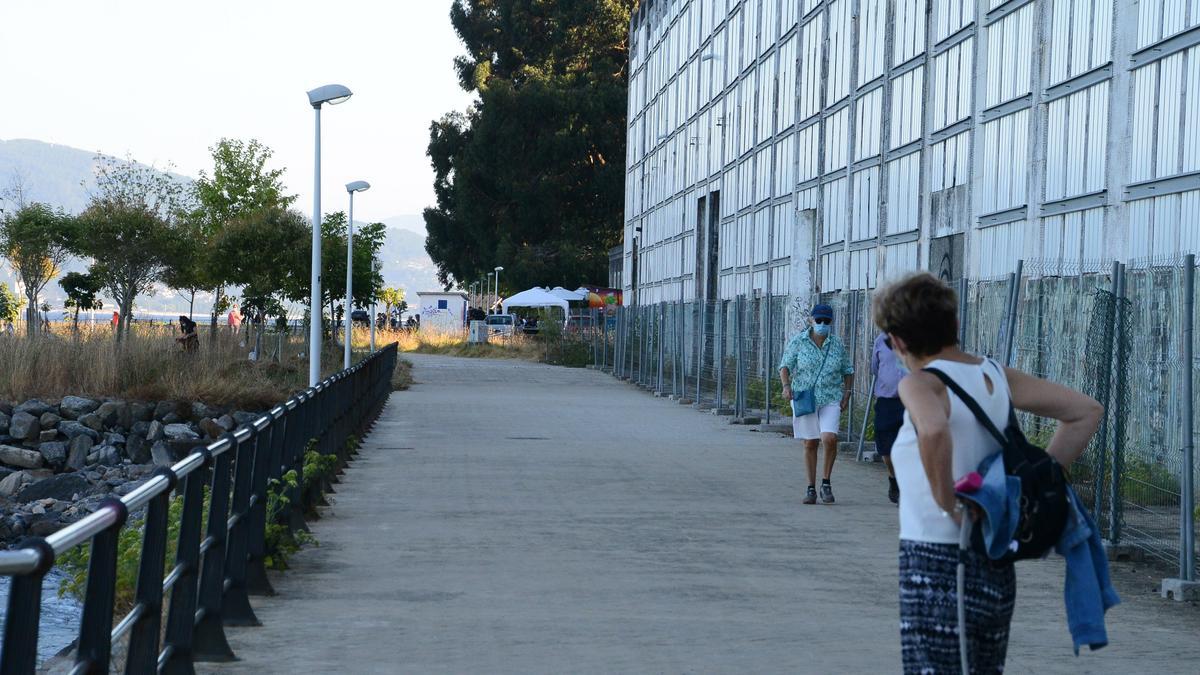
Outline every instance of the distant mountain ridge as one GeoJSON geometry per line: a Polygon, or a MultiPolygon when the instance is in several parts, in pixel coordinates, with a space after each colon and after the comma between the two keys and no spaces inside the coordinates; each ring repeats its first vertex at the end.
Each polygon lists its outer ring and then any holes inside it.
{"type": "MultiPolygon", "coordinates": [[[[26,139],[0,140],[0,193],[7,192],[16,177],[22,184],[25,200],[40,202],[77,214],[86,207],[90,191],[95,187],[94,166],[97,153],[67,146],[26,139]]],[[[388,227],[388,236],[380,252],[383,276],[387,285],[404,288],[412,294],[421,289],[440,288],[436,274],[436,267],[424,249],[425,237],[423,218],[419,215],[401,215],[382,220],[388,227]]],[[[167,288],[160,288],[151,296],[140,297],[135,309],[144,313],[187,313],[188,300],[167,288]]],[[[61,308],[64,296],[56,279],[45,288],[44,297],[56,309],[61,308]]],[[[211,294],[197,294],[195,311],[198,315],[208,313],[212,300],[211,294]]],[[[16,290],[15,277],[5,261],[0,267],[0,279],[16,290]]],[[[83,271],[88,266],[84,260],[72,260],[63,271],[83,271]]],[[[12,208],[11,204],[0,201],[0,208],[12,208]]],[[[111,299],[105,298],[106,307],[112,307],[111,299]]]]}

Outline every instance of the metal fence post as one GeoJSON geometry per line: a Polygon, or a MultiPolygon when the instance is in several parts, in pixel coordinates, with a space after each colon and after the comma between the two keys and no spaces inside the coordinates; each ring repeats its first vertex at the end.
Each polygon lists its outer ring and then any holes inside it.
{"type": "Polygon", "coordinates": [[[1110,486],[1109,537],[1111,545],[1120,544],[1122,519],[1122,500],[1121,491],[1124,466],[1124,455],[1126,400],[1124,393],[1126,363],[1128,359],[1127,337],[1125,329],[1124,304],[1126,292],[1126,267],[1122,264],[1118,270],[1116,323],[1114,330],[1114,347],[1116,368],[1113,391],[1117,403],[1114,412],[1113,447],[1110,486]]]}
{"type": "Polygon", "coordinates": [[[193,451],[204,453],[205,465],[184,477],[183,497],[184,501],[176,554],[176,567],[179,571],[172,588],[165,640],[165,649],[159,661],[159,673],[194,673],[192,662],[192,648],[199,573],[201,528],[203,513],[203,486],[212,457],[206,447],[201,446],[193,451]]]}
{"type": "Polygon", "coordinates": [[[1104,357],[1102,361],[1104,365],[1100,370],[1100,389],[1097,393],[1105,410],[1105,418],[1098,431],[1097,450],[1094,463],[1093,498],[1092,511],[1095,518],[1100,519],[1103,513],[1104,479],[1107,469],[1109,427],[1112,416],[1111,403],[1113,399],[1112,386],[1112,378],[1114,351],[1115,323],[1119,316],[1119,289],[1120,263],[1114,261],[1110,274],[1110,304],[1104,320],[1107,327],[1104,337],[1104,357]]]}
{"type": "Polygon", "coordinates": [[[744,325],[745,297],[739,294],[735,299],[734,305],[735,313],[734,329],[735,368],[734,415],[738,418],[745,417],[744,390],[744,325]]]}
{"type": "Polygon", "coordinates": [[[966,350],[967,321],[969,286],[969,282],[966,276],[960,277],[958,290],[959,300],[958,310],[959,320],[959,332],[958,336],[960,348],[966,350]]]}
{"type": "Polygon", "coordinates": [[[1194,583],[1196,566],[1195,553],[1195,516],[1194,511],[1196,507],[1194,487],[1195,464],[1194,453],[1194,409],[1193,405],[1194,357],[1195,254],[1187,254],[1184,260],[1184,324],[1182,333],[1183,395],[1183,422],[1184,449],[1181,514],[1181,532],[1180,579],[1194,583]]]}
{"type": "Polygon", "coordinates": [[[657,343],[656,347],[657,355],[657,373],[655,387],[655,391],[661,395],[664,391],[663,383],[664,379],[664,355],[666,328],[666,302],[660,302],[658,310],[657,343]]]}
{"type": "Polygon", "coordinates": [[[769,292],[766,296],[766,317],[764,334],[765,350],[765,356],[763,360],[764,399],[765,413],[765,424],[771,424],[771,402],[772,390],[773,342],[773,299],[769,292]]]}
{"type": "Polygon", "coordinates": [[[715,408],[719,411],[723,409],[724,361],[725,339],[725,303],[722,299],[717,305],[715,336],[717,340],[714,351],[714,359],[716,367],[716,387],[715,408]]]}
{"type": "Polygon", "coordinates": [[[135,602],[145,608],[131,628],[126,664],[126,673],[154,672],[157,668],[163,607],[163,580],[162,575],[167,548],[170,495],[177,482],[176,474],[167,467],[161,467],[155,474],[165,476],[169,482],[169,488],[150,500],[144,522],[143,545],[137,580],[135,602]]]}
{"type": "Polygon", "coordinates": [[[1013,280],[1010,295],[1010,302],[1006,322],[1005,341],[1003,346],[1004,352],[1003,364],[1010,367],[1013,362],[1013,350],[1015,338],[1015,331],[1020,300],[1021,282],[1023,271],[1023,260],[1018,260],[1016,270],[1012,278],[1013,280]]]}
{"type": "Polygon", "coordinates": [[[707,323],[707,302],[697,299],[696,304],[696,316],[695,329],[697,333],[696,345],[697,349],[695,364],[696,387],[695,406],[700,407],[702,399],[702,385],[704,362],[704,346],[706,337],[705,330],[707,323]]]}
{"type": "Polygon", "coordinates": [[[266,452],[269,442],[257,432],[257,428],[251,425],[250,430],[253,437],[239,447],[235,442],[237,455],[234,461],[234,483],[228,541],[224,571],[224,584],[222,600],[222,621],[224,625],[256,626],[261,625],[250,604],[247,589],[247,568],[251,530],[250,512],[254,478],[255,457],[266,452]]]}
{"type": "Polygon", "coordinates": [[[229,510],[232,454],[239,451],[238,444],[232,434],[227,433],[222,436],[230,441],[230,448],[216,457],[213,468],[208,520],[205,541],[209,546],[202,553],[198,603],[193,647],[194,661],[233,661],[234,656],[224,633],[221,613],[225,563],[225,554],[227,547],[227,521],[229,510]]]}
{"type": "MultiPolygon", "coordinates": [[[[859,333],[858,328],[859,321],[858,317],[859,309],[859,295],[857,291],[852,291],[850,297],[850,336],[851,348],[850,346],[851,363],[853,364],[857,355],[859,333]]],[[[847,413],[847,440],[851,439],[853,435],[854,425],[854,416],[855,392],[853,387],[851,387],[847,413]]]]}

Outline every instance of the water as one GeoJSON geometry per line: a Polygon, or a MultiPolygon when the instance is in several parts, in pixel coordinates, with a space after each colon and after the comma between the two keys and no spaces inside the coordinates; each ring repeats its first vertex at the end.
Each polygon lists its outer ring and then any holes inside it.
{"type": "MultiPolygon", "coordinates": [[[[58,589],[63,576],[57,569],[52,569],[43,581],[43,588],[38,650],[39,660],[43,662],[59,653],[77,638],[82,611],[82,605],[71,596],[58,598],[58,589]]],[[[0,612],[0,635],[3,631],[10,584],[10,577],[0,577],[0,607],[5,608],[4,612],[0,612]]]]}

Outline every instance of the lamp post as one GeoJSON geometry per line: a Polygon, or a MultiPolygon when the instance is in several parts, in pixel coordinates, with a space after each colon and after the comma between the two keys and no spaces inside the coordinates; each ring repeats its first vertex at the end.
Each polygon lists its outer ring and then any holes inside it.
{"type": "Polygon", "coordinates": [[[344,368],[348,369],[351,365],[352,333],[352,317],[353,283],[352,279],[353,267],[353,247],[354,225],[353,217],[354,197],[355,193],[367,190],[371,186],[365,181],[355,181],[345,185],[349,196],[349,209],[347,247],[346,281],[344,327],[344,368]]]}
{"type": "MultiPolygon", "coordinates": [[[[492,279],[496,274],[490,271],[487,275],[488,283],[487,281],[486,294],[490,297],[488,298],[494,297],[492,293],[492,279]]],[[[487,311],[488,315],[492,314],[492,307],[493,303],[489,301],[487,311]]]]}
{"type": "MultiPolygon", "coordinates": [[[[370,348],[372,355],[376,350],[376,334],[377,312],[377,299],[374,295],[371,302],[370,321],[370,348]]],[[[373,261],[373,270],[379,277],[382,267],[381,261],[376,258],[373,261]]]]}
{"type": "Polygon", "coordinates": [[[315,111],[315,139],[313,232],[312,237],[309,354],[309,386],[315,386],[320,380],[320,361],[322,336],[321,247],[321,142],[320,112],[323,104],[337,105],[349,99],[352,93],[347,87],[331,83],[308,92],[309,101],[315,111]]]}
{"type": "Polygon", "coordinates": [[[494,267],[496,282],[496,302],[499,303],[501,299],[499,295],[499,285],[500,273],[505,269],[501,266],[494,267]]]}

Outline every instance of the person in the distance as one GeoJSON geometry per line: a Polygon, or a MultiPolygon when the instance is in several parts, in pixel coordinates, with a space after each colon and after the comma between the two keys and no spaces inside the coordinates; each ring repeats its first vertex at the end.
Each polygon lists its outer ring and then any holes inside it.
{"type": "Polygon", "coordinates": [[[841,340],[832,333],[833,311],[828,304],[818,304],[812,308],[810,327],[789,339],[779,366],[784,398],[793,401],[793,435],[804,442],[808,484],[803,504],[815,504],[817,500],[816,479],[817,452],[820,445],[825,448],[820,498],[823,503],[831,505],[835,501],[830,482],[832,469],[836,458],[841,411],[848,405],[853,379],[854,369],[850,357],[841,340]],[[794,394],[812,388],[815,402],[815,411],[805,415],[796,415],[794,394]]]}

